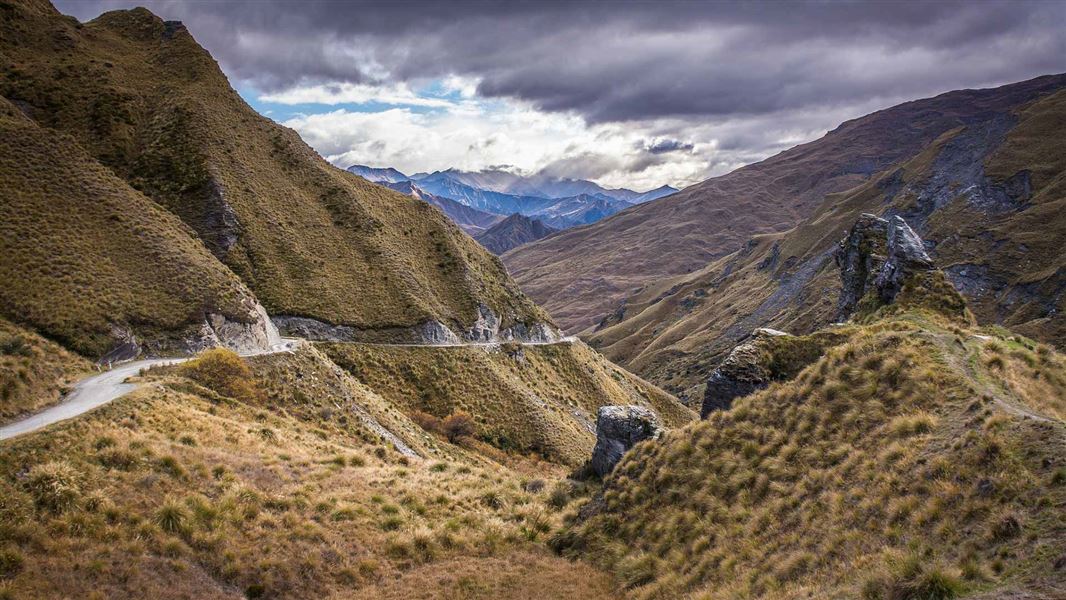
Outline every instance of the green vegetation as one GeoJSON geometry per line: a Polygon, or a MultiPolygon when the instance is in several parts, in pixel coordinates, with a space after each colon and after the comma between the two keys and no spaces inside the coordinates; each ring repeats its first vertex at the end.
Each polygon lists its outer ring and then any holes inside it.
{"type": "Polygon", "coordinates": [[[474,437],[501,450],[534,454],[575,467],[588,459],[595,440],[593,432],[598,407],[613,404],[640,404],[654,409],[668,426],[678,426],[694,418],[694,414],[665,392],[613,365],[580,342],[568,344],[487,347],[403,347],[362,344],[317,344],[334,362],[392,404],[405,411],[428,431],[437,432],[452,440],[474,437]],[[463,432],[448,432],[449,421],[466,412],[472,419],[463,432]]]}
{"type": "Polygon", "coordinates": [[[661,443],[642,445],[624,458],[583,520],[574,520],[553,542],[566,555],[588,557],[608,569],[637,597],[760,598],[859,597],[882,599],[952,598],[981,590],[1042,589],[1060,578],[1052,564],[1061,554],[1064,531],[1060,508],[1066,501],[1066,487],[1053,485],[1066,436],[1066,359],[1050,349],[1001,330],[989,338],[934,312],[893,310],[880,319],[845,329],[847,337],[791,379],[734,402],[733,408],[694,425],[671,431],[661,443]]]}

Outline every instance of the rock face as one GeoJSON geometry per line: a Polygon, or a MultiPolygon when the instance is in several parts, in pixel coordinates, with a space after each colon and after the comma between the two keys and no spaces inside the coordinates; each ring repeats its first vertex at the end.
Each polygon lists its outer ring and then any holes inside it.
{"type": "Polygon", "coordinates": [[[705,418],[714,411],[730,409],[734,398],[745,396],[768,386],[772,379],[771,374],[765,363],[765,357],[759,343],[761,338],[786,337],[787,333],[767,328],[761,328],[753,331],[753,339],[735,347],[726,358],[712,373],[707,382],[700,413],[701,418],[705,418]]]}
{"type": "Polygon", "coordinates": [[[594,472],[601,477],[609,473],[628,450],[641,441],[648,439],[656,439],[662,434],[662,427],[656,414],[647,408],[629,405],[630,406],[603,406],[598,410],[597,421],[597,438],[591,461],[591,466],[594,472]]]}
{"type": "Polygon", "coordinates": [[[838,319],[844,320],[851,316],[867,293],[873,292],[882,304],[891,303],[902,288],[903,282],[907,275],[919,271],[929,271],[935,268],[919,237],[901,217],[896,216],[886,220],[871,214],[862,214],[847,236],[840,243],[835,255],[835,260],[841,271],[842,289],[838,307],[838,319]]]}
{"type": "Polygon", "coordinates": [[[485,304],[480,304],[474,324],[458,333],[440,321],[430,320],[414,327],[406,328],[401,327],[364,329],[346,325],[336,325],[310,318],[290,315],[274,315],[272,319],[277,328],[285,335],[319,341],[374,343],[398,343],[436,345],[457,345],[467,343],[500,343],[507,342],[530,343],[552,343],[560,341],[562,337],[558,330],[549,324],[541,322],[529,324],[518,322],[508,328],[502,328],[502,318],[485,304]]]}

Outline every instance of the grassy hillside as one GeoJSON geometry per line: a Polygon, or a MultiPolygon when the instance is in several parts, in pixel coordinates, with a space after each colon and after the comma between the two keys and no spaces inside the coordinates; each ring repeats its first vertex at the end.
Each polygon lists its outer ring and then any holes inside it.
{"type": "Polygon", "coordinates": [[[1061,123],[1066,116],[1066,91],[1057,91],[1006,114],[997,113],[944,133],[911,159],[846,192],[827,196],[811,217],[789,232],[754,237],[747,245],[693,273],[660,280],[628,298],[622,310],[608,318],[588,340],[608,357],[676,393],[700,384],[723,353],[758,326],[769,326],[798,333],[811,331],[834,320],[839,279],[830,254],[849,226],[864,212],[902,215],[930,246],[930,253],[966,298],[980,323],[1002,323],[1024,334],[1058,344],[1064,340],[1064,297],[1061,292],[1066,283],[1066,231],[1062,226],[1066,165],[1063,161],[1061,123]]]}
{"type": "MultiPolygon", "coordinates": [[[[666,198],[631,208],[590,226],[574,229],[522,247],[502,257],[515,279],[571,333],[589,330],[615,311],[629,315],[634,293],[648,298],[653,290],[666,291],[672,286],[667,281],[681,279],[742,248],[753,236],[785,232],[813,215],[827,195],[842,192],[870,181],[884,170],[914,157],[940,136],[960,126],[1011,113],[1035,99],[1063,88],[1066,77],[1058,75],[987,90],[962,90],[889,108],[845,123],[818,140],[794,148],[763,161],[688,188],[666,198]]],[[[1048,135],[1057,130],[1045,128],[1040,135],[1048,135]]]]}
{"type": "Polygon", "coordinates": [[[220,314],[239,322],[253,322],[255,298],[234,274],[209,253],[181,221],[138,192],[92,158],[70,136],[38,125],[23,115],[8,99],[0,98],[0,187],[5,191],[0,210],[0,314],[13,321],[30,324],[42,334],[94,359],[108,351],[131,330],[156,350],[182,346],[182,339],[198,338],[207,314],[220,314]]]}
{"type": "Polygon", "coordinates": [[[475,437],[504,450],[539,454],[551,460],[575,466],[589,459],[595,440],[596,411],[602,405],[637,404],[653,408],[668,426],[678,426],[694,418],[694,414],[679,404],[672,396],[608,362],[583,343],[545,345],[432,348],[323,343],[320,347],[338,364],[372,390],[412,415],[417,411],[441,420],[455,413],[468,413],[475,420],[475,437]]]}
{"type": "Polygon", "coordinates": [[[0,462],[0,596],[20,598],[84,597],[251,598],[510,598],[571,597],[579,600],[612,597],[611,580],[591,567],[557,557],[542,546],[570,495],[544,483],[560,476],[560,467],[520,460],[504,467],[442,441],[418,441],[413,425],[397,412],[389,416],[372,394],[333,369],[319,352],[306,348],[293,355],[283,353],[246,362],[216,350],[198,363],[149,372],[150,385],[88,415],[6,443],[0,462]],[[359,423],[354,406],[365,409],[431,459],[409,458],[359,423]]]}
{"type": "Polygon", "coordinates": [[[457,347],[410,347],[363,344],[320,344],[324,351],[340,366],[388,401],[412,414],[418,411],[441,420],[457,412],[469,413],[475,424],[475,436],[502,450],[535,453],[567,465],[578,466],[591,455],[595,437],[596,409],[607,404],[639,404],[657,411],[667,426],[677,426],[694,419],[694,413],[680,405],[672,396],[608,362],[581,342],[544,345],[517,345],[457,347]]]}
{"type": "Polygon", "coordinates": [[[88,361],[26,329],[0,318],[0,419],[8,420],[19,415],[39,409],[58,400],[65,387],[81,376],[92,371],[92,367],[88,361]]]}
{"type": "Polygon", "coordinates": [[[691,592],[696,598],[847,598],[886,599],[951,598],[964,593],[990,592],[989,597],[1055,598],[1066,594],[1066,577],[1060,567],[1066,545],[1066,463],[1066,359],[1051,348],[1001,330],[973,330],[925,312],[907,310],[864,325],[841,329],[850,337],[792,379],[734,402],[732,409],[671,433],[661,442],[643,444],[627,456],[604,485],[603,492],[555,542],[568,555],[587,557],[612,570],[637,598],[678,597],[691,592]]]}
{"type": "Polygon", "coordinates": [[[298,315],[363,329],[416,326],[435,319],[461,330],[475,323],[479,303],[492,308],[507,324],[548,320],[508,277],[500,262],[425,203],[371,183],[328,165],[292,131],[256,114],[231,88],[215,62],[180,23],[167,23],[143,9],[110,12],[81,25],[39,0],[6,2],[0,48],[4,66],[0,92],[39,124],[69,133],[96,159],[191,226],[209,248],[250,286],[271,314],[298,315]]]}

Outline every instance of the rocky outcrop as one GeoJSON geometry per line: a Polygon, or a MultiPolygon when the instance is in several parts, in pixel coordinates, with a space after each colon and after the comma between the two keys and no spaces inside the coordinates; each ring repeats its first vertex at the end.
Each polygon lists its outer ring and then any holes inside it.
{"type": "Polygon", "coordinates": [[[345,325],[336,325],[311,318],[287,315],[275,315],[272,319],[282,333],[289,336],[318,341],[442,345],[457,345],[467,343],[502,343],[507,342],[530,343],[553,343],[562,340],[560,332],[552,326],[543,322],[525,323],[519,322],[503,329],[501,317],[489,307],[480,304],[474,324],[462,331],[462,336],[440,321],[430,320],[414,327],[399,327],[366,329],[345,325]]]}
{"type": "Polygon", "coordinates": [[[786,336],[791,337],[787,333],[767,328],[760,328],[753,332],[753,339],[735,347],[726,358],[712,373],[707,382],[700,413],[701,418],[705,418],[714,411],[729,410],[734,399],[745,396],[768,386],[772,379],[772,373],[767,364],[767,355],[760,340],[786,336]]]}
{"type": "Polygon", "coordinates": [[[212,313],[207,315],[198,335],[189,341],[189,351],[196,352],[209,347],[225,347],[239,353],[246,354],[267,350],[273,346],[281,343],[280,333],[262,306],[257,301],[251,308],[250,319],[243,321],[234,319],[222,314],[212,313]]]}
{"type": "Polygon", "coordinates": [[[842,282],[842,290],[838,306],[838,319],[844,320],[851,316],[869,293],[880,304],[890,304],[902,289],[904,280],[911,273],[935,270],[933,262],[925,250],[920,238],[901,217],[895,216],[888,220],[869,214],[862,214],[847,236],[840,243],[835,255],[842,282]]]}
{"type": "Polygon", "coordinates": [[[142,356],[188,355],[197,353],[208,348],[223,347],[242,354],[253,354],[266,351],[281,343],[280,333],[262,306],[250,296],[244,300],[248,312],[241,317],[217,313],[207,313],[199,326],[192,325],[176,335],[141,337],[129,327],[112,325],[110,335],[115,342],[111,349],[97,360],[97,364],[110,364],[135,359],[142,356]]]}
{"type": "Polygon", "coordinates": [[[601,477],[607,475],[621,459],[624,454],[637,443],[649,439],[656,439],[662,434],[662,427],[656,413],[642,406],[629,406],[603,406],[598,411],[596,427],[597,439],[591,459],[591,469],[601,477]]]}

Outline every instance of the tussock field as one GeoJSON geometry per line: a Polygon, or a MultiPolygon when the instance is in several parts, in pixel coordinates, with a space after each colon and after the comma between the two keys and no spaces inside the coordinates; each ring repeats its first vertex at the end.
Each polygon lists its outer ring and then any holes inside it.
{"type": "Polygon", "coordinates": [[[86,360],[26,329],[0,318],[0,419],[9,420],[23,414],[38,410],[57,401],[67,386],[86,374],[93,372],[93,366],[86,360]]]}
{"type": "Polygon", "coordinates": [[[668,426],[678,426],[695,418],[694,413],[678,403],[671,395],[608,362],[581,342],[544,345],[503,344],[497,347],[409,347],[362,344],[318,344],[342,368],[397,407],[424,419],[444,419],[455,413],[466,413],[472,416],[477,437],[501,450],[534,453],[560,463],[577,466],[588,459],[595,441],[596,410],[603,405],[636,404],[652,408],[668,426]]]}
{"type": "MultiPolygon", "coordinates": [[[[364,404],[370,393],[332,372],[314,350],[244,361],[225,351],[212,351],[190,364],[148,372],[149,385],[86,416],[7,443],[0,463],[0,596],[13,598],[108,597],[229,598],[235,597],[466,598],[609,597],[613,583],[591,567],[555,556],[542,545],[579,489],[555,482],[562,474],[559,466],[515,457],[507,468],[442,440],[418,440],[412,425],[397,428],[405,442],[430,458],[408,457],[362,424],[350,404],[364,404]],[[265,383],[280,370],[301,382],[265,383]]],[[[378,418],[391,427],[405,418],[396,414],[378,418]]]]}
{"type": "Polygon", "coordinates": [[[1058,567],[1066,556],[1066,421],[1066,359],[1049,347],[1000,329],[977,330],[929,311],[884,311],[864,325],[840,329],[849,336],[794,378],[734,402],[732,410],[714,413],[707,420],[670,432],[663,442],[643,444],[623,459],[600,493],[553,543],[567,556],[584,556],[613,571],[634,597],[763,598],[856,597],[871,599],[953,598],[966,593],[994,592],[997,598],[1022,589],[1048,598],[1066,594],[1066,581],[1058,567]]]}

